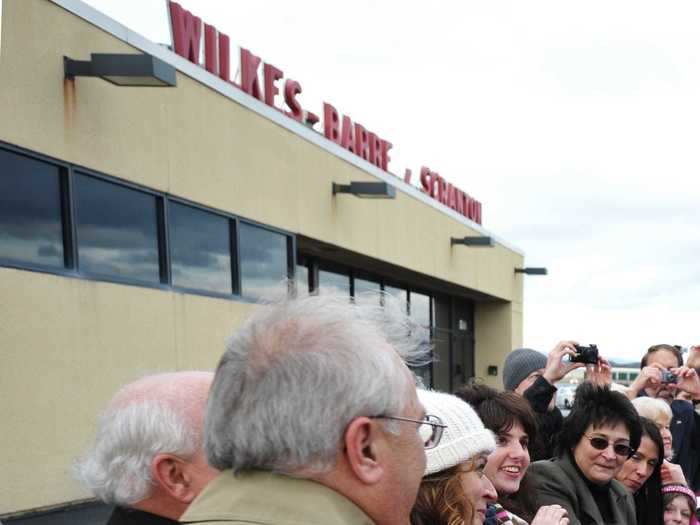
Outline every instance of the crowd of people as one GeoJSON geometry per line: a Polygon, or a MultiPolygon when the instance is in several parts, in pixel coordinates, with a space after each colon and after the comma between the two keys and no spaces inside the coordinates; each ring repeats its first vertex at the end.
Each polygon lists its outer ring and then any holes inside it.
{"type": "Polygon", "coordinates": [[[686,361],[676,346],[653,345],[642,358],[639,377],[627,388],[612,384],[610,364],[600,356],[593,365],[569,361],[578,352],[575,341],[561,341],[547,355],[525,347],[509,353],[503,367],[503,391],[473,381],[452,394],[424,389],[410,368],[430,362],[429,338],[424,329],[413,324],[403,308],[386,297],[381,306],[349,302],[347,298],[327,295],[292,298],[258,307],[229,340],[215,373],[189,371],[149,375],[119,389],[100,418],[94,443],[76,463],[76,476],[100,499],[115,506],[108,525],[141,524],[432,525],[607,525],[696,525],[696,493],[700,488],[700,416],[693,405],[700,401],[700,347],[693,347],[686,361]],[[588,369],[566,418],[555,405],[556,384],[575,368],[588,369]]]}

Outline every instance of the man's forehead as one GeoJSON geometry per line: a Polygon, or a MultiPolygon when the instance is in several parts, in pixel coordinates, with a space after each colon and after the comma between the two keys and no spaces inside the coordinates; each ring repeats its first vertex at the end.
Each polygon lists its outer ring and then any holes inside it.
{"type": "Polygon", "coordinates": [[[647,364],[651,364],[655,363],[663,365],[669,367],[674,367],[678,365],[678,360],[675,355],[671,352],[667,350],[661,349],[649,354],[647,361],[647,364]]]}

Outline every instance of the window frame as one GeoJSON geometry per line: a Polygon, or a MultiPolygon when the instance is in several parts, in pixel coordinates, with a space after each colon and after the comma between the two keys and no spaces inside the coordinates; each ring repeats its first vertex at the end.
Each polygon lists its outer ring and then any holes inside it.
{"type": "Polygon", "coordinates": [[[170,228],[171,224],[169,219],[170,215],[170,205],[173,203],[190,207],[209,214],[225,219],[228,225],[229,256],[231,272],[231,293],[218,293],[213,291],[196,288],[175,285],[172,281],[172,253],[168,250],[168,268],[169,278],[168,283],[173,291],[210,297],[219,298],[235,298],[240,299],[237,271],[237,265],[235,262],[238,256],[237,233],[237,221],[235,216],[216,210],[207,207],[182,198],[170,196],[165,199],[168,219],[166,222],[167,226],[167,231],[168,247],[172,246],[172,240],[170,228]]]}
{"type": "Polygon", "coordinates": [[[72,240],[68,232],[72,227],[70,213],[68,208],[70,203],[65,193],[70,183],[70,167],[68,163],[58,161],[47,156],[25,150],[16,146],[0,141],[0,148],[16,155],[53,166],[58,169],[58,182],[59,194],[58,209],[61,223],[63,254],[63,267],[54,266],[32,262],[25,262],[0,256],[0,267],[70,276],[75,274],[73,267],[69,267],[67,263],[73,263],[72,254],[72,246],[66,243],[72,240]]]}
{"type": "Polygon", "coordinates": [[[247,297],[242,293],[243,288],[241,267],[240,250],[240,224],[242,223],[257,227],[286,237],[286,246],[287,294],[294,293],[294,281],[296,274],[296,237],[290,232],[253,220],[238,216],[236,227],[236,259],[237,261],[236,268],[238,275],[238,296],[242,302],[257,303],[258,299],[247,297]]]}
{"type": "Polygon", "coordinates": [[[76,268],[78,276],[91,280],[121,284],[128,284],[148,288],[166,290],[171,288],[168,284],[163,282],[164,271],[163,262],[165,260],[169,269],[169,253],[162,253],[162,245],[167,246],[162,239],[163,235],[164,208],[162,204],[165,195],[148,188],[85,168],[73,166],[71,172],[72,188],[73,192],[70,197],[73,210],[73,228],[76,268]],[[80,239],[77,222],[79,211],[79,206],[76,196],[74,174],[91,177],[101,181],[123,187],[130,190],[144,193],[154,198],[155,203],[154,210],[156,214],[156,245],[158,252],[158,266],[159,283],[133,278],[115,276],[98,272],[87,271],[81,268],[79,255],[80,239]]]}
{"type": "Polygon", "coordinates": [[[241,296],[240,251],[240,221],[282,235],[286,238],[286,256],[287,278],[290,283],[294,282],[296,271],[297,243],[296,235],[290,231],[269,225],[181,197],[147,187],[141,184],[126,180],[80,165],[61,160],[14,145],[0,140],[0,149],[55,166],[59,169],[59,201],[63,247],[63,268],[13,260],[0,257],[0,268],[6,268],[43,273],[85,280],[103,282],[231,300],[246,303],[255,303],[259,301],[241,296]],[[81,270],[78,252],[77,214],[78,210],[74,177],[76,173],[152,196],[155,200],[156,223],[159,275],[159,283],[81,270]],[[232,292],[228,294],[172,285],[172,265],[170,249],[170,237],[169,206],[171,202],[191,207],[227,219],[229,226],[229,240],[231,264],[232,292]]]}

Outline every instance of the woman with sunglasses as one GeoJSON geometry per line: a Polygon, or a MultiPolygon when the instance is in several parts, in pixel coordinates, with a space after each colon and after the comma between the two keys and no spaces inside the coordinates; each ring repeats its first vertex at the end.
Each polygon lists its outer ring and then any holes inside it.
{"type": "Polygon", "coordinates": [[[551,460],[534,462],[529,469],[533,475],[539,504],[558,504],[567,509],[572,525],[636,525],[634,501],[631,495],[622,484],[614,479],[626,461],[639,446],[642,431],[639,417],[630,401],[621,393],[612,391],[606,386],[598,386],[587,382],[578,387],[571,412],[564,421],[557,445],[557,456],[551,460]]]}
{"type": "Polygon", "coordinates": [[[664,442],[655,422],[641,416],[642,436],[639,446],[632,456],[625,463],[615,478],[621,482],[634,497],[637,520],[638,525],[660,525],[663,521],[663,505],[661,495],[661,468],[664,458],[664,442]]]}
{"type": "MultiPolygon", "coordinates": [[[[483,424],[472,408],[456,396],[432,391],[418,390],[418,396],[426,411],[439,417],[446,426],[437,445],[426,449],[426,469],[411,516],[411,525],[482,525],[486,519],[487,505],[496,501],[497,494],[492,484],[484,472],[488,456],[495,448],[494,436],[483,424]]],[[[542,509],[538,520],[531,525],[569,525],[565,510],[555,505],[542,509]]]]}
{"type": "Polygon", "coordinates": [[[493,484],[498,494],[498,503],[514,518],[530,521],[534,518],[537,510],[532,493],[531,481],[527,473],[530,462],[529,444],[536,439],[537,422],[535,414],[530,405],[524,398],[512,392],[499,392],[492,388],[482,384],[472,383],[459,390],[456,395],[471,405],[475,410],[486,427],[496,435],[496,449],[489,455],[485,470],[486,475],[493,484]]]}

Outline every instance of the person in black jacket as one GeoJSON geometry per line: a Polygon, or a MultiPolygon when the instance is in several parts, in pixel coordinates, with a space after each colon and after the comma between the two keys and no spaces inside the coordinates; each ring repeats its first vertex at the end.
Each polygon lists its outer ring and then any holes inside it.
{"type": "Polygon", "coordinates": [[[552,458],[556,438],[562,426],[563,416],[555,402],[557,389],[555,383],[562,380],[571,371],[585,366],[584,364],[566,362],[563,357],[575,355],[575,341],[560,341],[547,356],[537,351],[527,348],[519,348],[512,351],[506,358],[503,371],[504,389],[521,395],[529,402],[537,417],[538,429],[538,438],[530,441],[530,456],[533,461],[552,458]]]}

